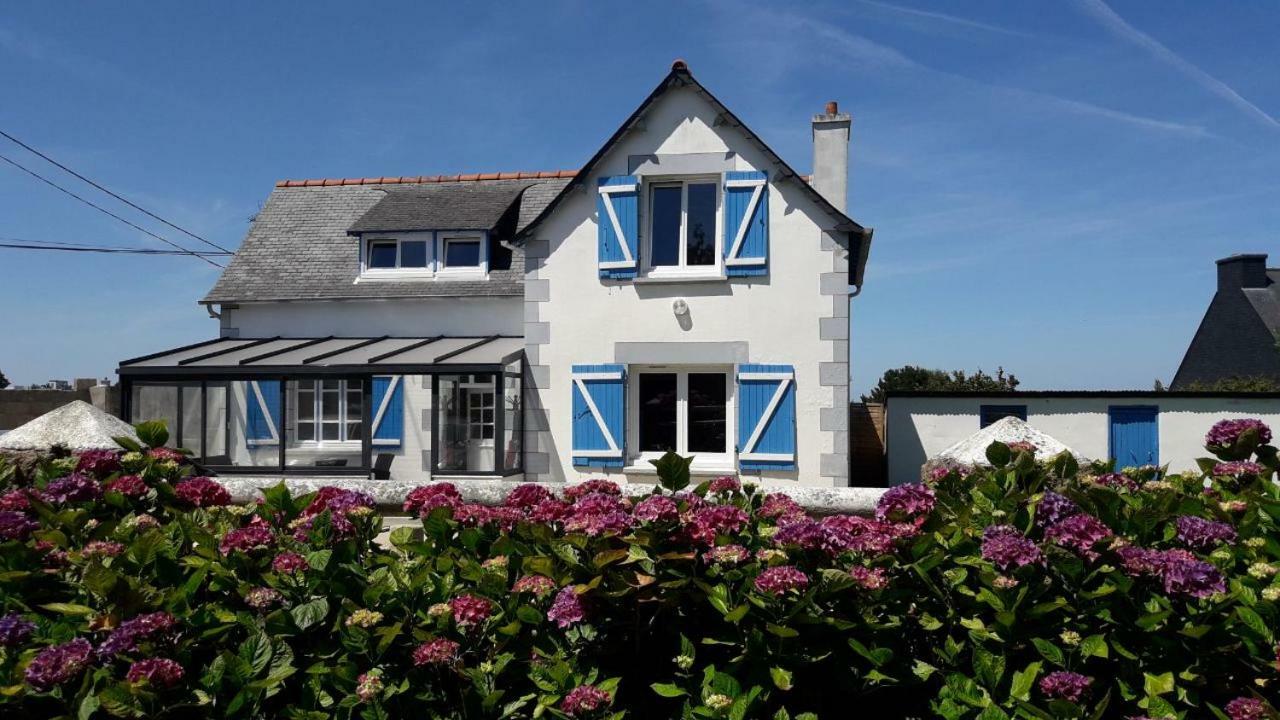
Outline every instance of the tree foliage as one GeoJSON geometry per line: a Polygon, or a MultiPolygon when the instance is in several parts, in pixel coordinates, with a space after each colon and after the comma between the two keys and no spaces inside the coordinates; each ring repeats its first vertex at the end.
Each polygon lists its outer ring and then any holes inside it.
{"type": "Polygon", "coordinates": [[[889,391],[957,391],[1002,392],[1015,390],[1020,382],[1012,373],[1006,374],[1003,367],[998,367],[996,374],[992,376],[979,369],[970,375],[962,370],[949,371],[908,365],[903,367],[887,370],[869,394],[861,396],[863,402],[883,403],[889,391]]]}
{"type": "Polygon", "coordinates": [[[11,383],[7,378],[1,370],[0,373],[0,391],[9,387],[11,383]]]}

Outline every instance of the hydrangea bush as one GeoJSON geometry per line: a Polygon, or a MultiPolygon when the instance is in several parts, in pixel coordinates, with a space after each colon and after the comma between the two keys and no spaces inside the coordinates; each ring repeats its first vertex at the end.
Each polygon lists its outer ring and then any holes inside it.
{"type": "Polygon", "coordinates": [[[444,482],[414,489],[401,508],[419,521],[375,543],[382,524],[370,495],[331,487],[300,497],[276,486],[254,506],[237,506],[216,479],[199,478],[157,425],[138,426],[147,447],[47,458],[32,473],[0,468],[0,717],[61,717],[398,718],[825,718],[829,717],[1058,718],[1274,718],[1280,675],[1274,632],[1280,600],[1280,502],[1269,429],[1259,423],[1234,421],[1214,427],[1200,475],[1172,476],[1157,468],[1080,467],[1066,454],[1038,464],[1031,449],[992,445],[989,466],[934,469],[926,483],[887,490],[872,517],[812,517],[785,495],[766,492],[729,476],[691,486],[688,460],[670,455],[658,463],[662,484],[642,500],[627,499],[613,483],[591,480],[557,494],[537,485],[516,486],[499,508],[471,504],[444,482]]]}

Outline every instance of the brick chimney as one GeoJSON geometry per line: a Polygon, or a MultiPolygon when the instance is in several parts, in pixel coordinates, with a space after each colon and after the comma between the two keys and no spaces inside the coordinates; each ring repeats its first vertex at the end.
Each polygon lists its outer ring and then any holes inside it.
{"type": "Polygon", "coordinates": [[[851,115],[840,113],[836,101],[827,102],[824,113],[812,117],[812,131],[814,152],[812,186],[840,211],[847,212],[849,141],[850,137],[851,115]]]}
{"type": "Polygon", "coordinates": [[[1267,255],[1264,253],[1256,254],[1240,254],[1217,260],[1218,286],[1218,291],[1251,288],[1260,288],[1267,287],[1269,281],[1266,272],[1266,265],[1267,255]]]}

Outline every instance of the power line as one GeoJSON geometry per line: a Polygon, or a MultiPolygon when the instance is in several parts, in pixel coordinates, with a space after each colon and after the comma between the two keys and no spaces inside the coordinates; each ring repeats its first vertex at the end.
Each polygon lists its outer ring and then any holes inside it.
{"type": "MultiPolygon", "coordinates": [[[[186,251],[169,250],[124,246],[105,246],[82,243],[73,243],[53,241],[30,240],[26,239],[0,236],[0,248],[57,251],[111,253],[155,255],[188,255],[186,251]]],[[[229,255],[234,254],[229,252],[209,253],[211,255],[229,255]]]]}
{"type": "MultiPolygon", "coordinates": [[[[50,246],[0,242],[0,249],[14,249],[96,253],[115,254],[128,254],[170,256],[183,256],[190,255],[190,251],[182,251],[159,249],[135,248],[85,247],[50,246]]],[[[218,255],[229,255],[232,253],[225,253],[219,252],[218,255]]]]}
{"type": "Polygon", "coordinates": [[[188,249],[144,228],[92,202],[46,178],[32,170],[1,154],[0,159],[52,187],[89,206],[141,232],[165,243],[184,253],[200,259],[209,264],[219,268],[224,268],[224,266],[211,260],[200,253],[188,249]]]}
{"type": "Polygon", "coordinates": [[[0,136],[4,137],[59,168],[105,193],[156,220],[203,243],[223,252],[231,252],[231,251],[165,219],[125,198],[43,153],[4,131],[0,129],[0,136]]]}

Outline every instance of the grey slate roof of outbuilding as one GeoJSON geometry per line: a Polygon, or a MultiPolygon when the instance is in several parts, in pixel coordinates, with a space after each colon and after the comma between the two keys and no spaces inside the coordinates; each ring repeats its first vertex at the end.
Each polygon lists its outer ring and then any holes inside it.
{"type": "Polygon", "coordinates": [[[1266,378],[1280,383],[1280,351],[1276,348],[1280,340],[1280,268],[1265,268],[1266,254],[1241,254],[1218,260],[1218,287],[1171,383],[1173,390],[1194,389],[1230,379],[1266,378]]]}
{"type": "Polygon", "coordinates": [[[430,297],[451,296],[519,296],[523,294],[523,251],[516,247],[507,268],[491,268],[487,281],[386,281],[356,283],[359,272],[359,241],[347,231],[391,192],[412,192],[428,186],[436,193],[471,197],[480,185],[518,201],[512,233],[521,231],[568,182],[567,176],[544,179],[465,180],[454,182],[425,181],[418,183],[399,179],[377,182],[319,184],[282,182],[275,188],[252,223],[242,245],[202,303],[211,304],[264,301],[430,297]]]}

